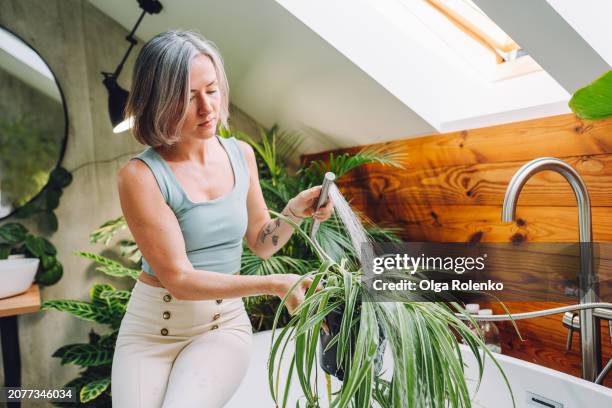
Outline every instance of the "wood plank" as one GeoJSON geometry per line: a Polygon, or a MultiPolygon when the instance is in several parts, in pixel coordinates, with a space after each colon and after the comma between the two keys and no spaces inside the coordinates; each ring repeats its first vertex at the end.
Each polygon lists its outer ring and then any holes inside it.
{"type": "Polygon", "coordinates": [[[36,284],[32,284],[28,290],[21,294],[6,298],[0,299],[0,317],[24,314],[39,311],[41,304],[39,286],[36,284]]]}
{"type": "MultiPolygon", "coordinates": [[[[368,205],[355,205],[356,209],[363,212],[377,223],[396,225],[401,229],[403,239],[410,241],[455,242],[511,242],[522,241],[539,242],[578,242],[578,216],[576,207],[559,207],[517,206],[517,222],[505,224],[501,222],[501,206],[439,205],[425,205],[405,203],[390,203],[382,200],[368,205]]],[[[593,207],[592,211],[593,221],[593,240],[602,242],[612,241],[612,207],[593,207]]]]}
{"type": "MultiPolygon", "coordinates": [[[[612,120],[598,121],[583,121],[571,113],[550,117],[489,127],[394,141],[366,146],[386,147],[402,152],[406,156],[402,163],[408,169],[427,168],[431,169],[459,165],[469,165],[477,163],[490,163],[516,161],[528,161],[539,156],[566,157],[603,154],[612,154],[612,120]]],[[[305,161],[327,158],[330,151],[303,156],[305,161]]],[[[337,153],[358,151],[365,146],[336,150],[337,153]]]]}
{"type": "MultiPolygon", "coordinates": [[[[354,204],[362,204],[383,199],[387,202],[394,203],[407,201],[418,204],[501,205],[509,182],[515,173],[525,162],[521,161],[512,162],[484,163],[468,165],[451,166],[437,169],[423,168],[403,170],[375,165],[365,167],[349,173],[338,179],[338,185],[346,198],[354,204]]],[[[612,154],[589,156],[575,156],[563,159],[577,170],[584,180],[588,188],[592,206],[612,206],[612,195],[609,190],[612,183],[612,154]]],[[[550,206],[552,202],[557,206],[576,206],[576,198],[567,181],[557,173],[546,171],[533,176],[524,187],[520,196],[520,205],[541,206],[550,206]]]]}

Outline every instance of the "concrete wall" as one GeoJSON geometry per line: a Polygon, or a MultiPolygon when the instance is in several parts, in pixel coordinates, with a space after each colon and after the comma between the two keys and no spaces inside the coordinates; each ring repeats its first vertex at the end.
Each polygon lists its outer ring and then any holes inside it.
{"type": "MultiPolygon", "coordinates": [[[[57,284],[42,290],[42,300],[65,298],[87,300],[90,287],[97,282],[109,282],[117,287],[124,288],[131,286],[131,282],[108,278],[94,270],[89,262],[74,255],[75,251],[101,252],[102,247],[88,243],[89,233],[103,222],[121,214],[116,187],[116,172],[130,155],[143,149],[128,133],[117,135],[112,133],[107,110],[107,93],[101,82],[101,71],[113,71],[127,48],[126,30],[84,0],[0,0],[0,25],[7,27],[31,44],[48,63],[60,82],[67,101],[69,117],[69,131],[67,149],[63,164],[69,170],[75,169],[73,183],[65,190],[56,213],[59,219],[59,230],[48,238],[55,244],[64,267],[64,276],[57,284]],[[80,166],[95,161],[99,163],[80,166]]],[[[19,324],[22,365],[22,381],[24,386],[59,387],[78,374],[74,366],[61,366],[58,359],[50,357],[57,348],[70,343],[87,342],[87,333],[93,325],[56,311],[46,311],[19,316],[19,324]]],[[[249,117],[234,109],[233,127],[252,133],[256,125],[249,117]]],[[[121,85],[127,88],[133,61],[137,50],[129,58],[120,79],[121,85]]],[[[34,223],[30,220],[26,225],[36,232],[34,223]]],[[[0,370],[0,384],[4,380],[0,370]]]]}

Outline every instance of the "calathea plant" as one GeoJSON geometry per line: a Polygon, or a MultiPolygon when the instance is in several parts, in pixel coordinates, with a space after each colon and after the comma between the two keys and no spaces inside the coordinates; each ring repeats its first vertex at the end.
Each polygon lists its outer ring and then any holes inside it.
{"type": "MultiPolygon", "coordinates": [[[[78,318],[108,327],[108,332],[102,335],[98,334],[92,329],[89,334],[89,342],[65,345],[56,350],[53,356],[61,359],[61,364],[73,364],[83,368],[78,377],[64,385],[67,387],[75,387],[79,397],[77,406],[106,407],[111,407],[111,366],[118,330],[132,292],[125,290],[119,290],[109,284],[96,284],[91,288],[88,301],[62,299],[46,301],[41,306],[41,310],[54,309],[69,313],[78,318]]],[[[77,254],[98,264],[97,270],[109,276],[123,278],[128,277],[136,280],[139,274],[139,269],[133,269],[106,257],[87,252],[78,252],[77,254]]],[[[90,237],[91,241],[109,243],[112,236],[126,226],[120,218],[108,222],[92,233],[90,237]]],[[[75,406],[73,404],[56,403],[56,406],[75,406]]],[[[125,244],[122,240],[122,252],[125,244]]],[[[134,256],[133,252],[128,254],[134,256]]],[[[133,251],[130,247],[128,251],[133,251]]]]}
{"type": "Polygon", "coordinates": [[[21,224],[12,222],[0,225],[0,259],[6,259],[11,255],[22,254],[28,257],[34,257],[40,259],[39,267],[35,276],[35,282],[41,285],[49,286],[54,284],[63,276],[63,269],[62,265],[56,257],[57,251],[54,245],[44,237],[38,237],[32,234],[21,224]]]}

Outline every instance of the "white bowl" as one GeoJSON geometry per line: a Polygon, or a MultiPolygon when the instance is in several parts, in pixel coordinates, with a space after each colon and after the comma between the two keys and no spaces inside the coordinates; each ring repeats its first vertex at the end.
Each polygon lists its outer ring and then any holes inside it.
{"type": "Polygon", "coordinates": [[[23,293],[30,287],[34,280],[40,261],[38,258],[11,258],[13,259],[0,260],[0,299],[23,293]]]}

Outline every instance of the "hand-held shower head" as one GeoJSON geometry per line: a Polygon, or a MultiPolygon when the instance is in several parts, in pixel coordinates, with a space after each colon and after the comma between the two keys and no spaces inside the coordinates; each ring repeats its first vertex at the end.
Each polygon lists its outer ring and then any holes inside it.
{"type": "MultiPolygon", "coordinates": [[[[329,198],[329,188],[331,184],[335,182],[336,177],[334,173],[328,171],[324,176],[321,190],[317,204],[314,209],[316,211],[320,208],[326,204],[329,198]]],[[[320,222],[318,220],[314,219],[311,227],[310,236],[312,240],[315,240],[316,233],[318,230],[320,222]]]]}

